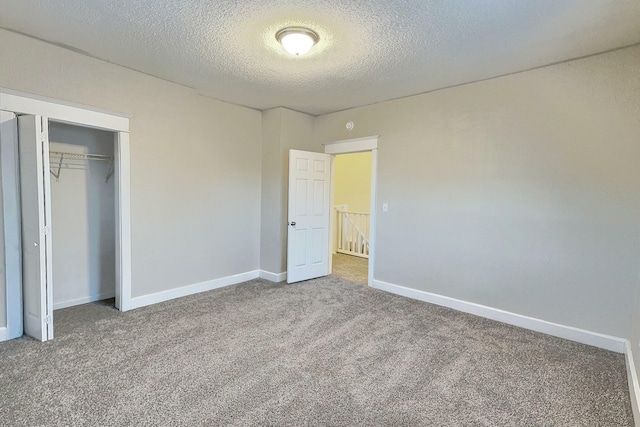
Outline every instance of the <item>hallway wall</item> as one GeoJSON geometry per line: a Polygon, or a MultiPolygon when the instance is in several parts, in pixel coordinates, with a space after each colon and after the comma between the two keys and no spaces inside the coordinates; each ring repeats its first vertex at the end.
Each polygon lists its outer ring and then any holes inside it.
{"type": "Polygon", "coordinates": [[[348,204],[349,210],[358,212],[369,213],[370,209],[371,173],[371,152],[343,154],[335,156],[334,187],[334,205],[339,205],[348,204]]]}
{"type": "Polygon", "coordinates": [[[335,156],[333,178],[334,197],[332,213],[334,217],[332,232],[333,238],[332,253],[336,253],[338,246],[338,226],[337,212],[334,206],[348,206],[348,211],[362,213],[370,213],[371,205],[371,172],[372,156],[371,152],[355,153],[343,154],[335,156]]]}
{"type": "Polygon", "coordinates": [[[320,151],[314,141],[313,134],[314,117],[309,115],[284,108],[276,108],[262,112],[262,160],[261,183],[261,219],[260,242],[260,268],[267,272],[277,274],[286,272],[287,266],[288,165],[289,149],[295,149],[309,151],[320,151]]]}

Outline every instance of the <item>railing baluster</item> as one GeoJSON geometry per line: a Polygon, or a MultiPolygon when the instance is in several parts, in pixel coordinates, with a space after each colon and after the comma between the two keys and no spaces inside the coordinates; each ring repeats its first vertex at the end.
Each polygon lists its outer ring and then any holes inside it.
{"type": "Polygon", "coordinates": [[[343,215],[343,250],[347,251],[348,249],[348,216],[345,212],[343,215]]]}
{"type": "Polygon", "coordinates": [[[369,258],[370,214],[366,213],[345,211],[337,208],[337,248],[338,252],[345,253],[362,257],[369,258]]]}
{"type": "Polygon", "coordinates": [[[337,216],[337,250],[338,250],[342,249],[341,236],[342,223],[341,218],[341,214],[339,210],[336,210],[337,216]]]}
{"type": "MultiPolygon", "coordinates": [[[[362,255],[364,254],[363,247],[362,248],[363,242],[363,233],[359,231],[358,236],[358,245],[357,252],[362,255]]],[[[363,229],[362,224],[362,215],[358,215],[358,225],[359,223],[358,229],[361,230],[363,229]]]]}

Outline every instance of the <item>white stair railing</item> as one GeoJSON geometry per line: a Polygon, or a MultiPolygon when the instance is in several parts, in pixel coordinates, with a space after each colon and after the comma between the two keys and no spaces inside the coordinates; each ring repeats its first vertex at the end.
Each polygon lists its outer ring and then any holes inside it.
{"type": "Polygon", "coordinates": [[[337,226],[338,234],[337,238],[338,242],[337,248],[337,252],[367,258],[369,257],[369,239],[370,217],[369,213],[354,212],[340,209],[336,209],[337,213],[337,226]]]}

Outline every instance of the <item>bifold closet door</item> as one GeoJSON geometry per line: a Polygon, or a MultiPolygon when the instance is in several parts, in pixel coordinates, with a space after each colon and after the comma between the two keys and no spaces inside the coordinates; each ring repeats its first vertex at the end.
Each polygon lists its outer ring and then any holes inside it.
{"type": "Polygon", "coordinates": [[[18,126],[22,220],[23,268],[24,330],[26,334],[41,341],[53,340],[53,299],[51,283],[52,272],[51,253],[51,231],[49,163],[48,146],[48,121],[46,117],[26,115],[18,117],[18,126]]]}

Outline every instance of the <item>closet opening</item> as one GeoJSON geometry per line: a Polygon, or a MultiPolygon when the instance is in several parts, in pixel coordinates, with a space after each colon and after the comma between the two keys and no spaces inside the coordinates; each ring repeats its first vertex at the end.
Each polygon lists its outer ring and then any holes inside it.
{"type": "Polygon", "coordinates": [[[115,308],[116,280],[116,208],[114,178],[114,132],[49,121],[49,170],[51,215],[52,277],[53,310],[99,301],[115,308]]]}
{"type": "Polygon", "coordinates": [[[6,295],[6,339],[18,338],[24,334],[41,341],[54,339],[54,308],[59,309],[115,296],[110,302],[119,311],[131,310],[134,305],[131,290],[130,137],[128,116],[78,104],[0,89],[0,137],[2,178],[0,182],[3,201],[6,295]]]}

